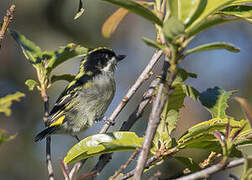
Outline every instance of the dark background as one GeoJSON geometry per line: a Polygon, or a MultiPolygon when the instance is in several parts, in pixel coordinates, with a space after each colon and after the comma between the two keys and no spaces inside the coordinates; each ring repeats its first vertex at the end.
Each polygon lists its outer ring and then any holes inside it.
{"type": "MultiPolygon", "coordinates": [[[[122,21],[112,38],[108,39],[102,38],[101,29],[103,22],[118,8],[100,0],[84,1],[85,10],[84,15],[77,20],[72,20],[78,8],[78,1],[56,0],[18,0],[14,1],[0,0],[0,16],[1,22],[10,3],[15,3],[16,9],[13,21],[9,27],[20,32],[33,41],[43,49],[52,50],[72,42],[88,47],[106,46],[111,47],[119,54],[126,54],[127,58],[119,64],[116,75],[117,87],[116,95],[105,116],[109,116],[113,110],[144,68],[153,53],[153,49],[147,46],[141,41],[141,37],[145,36],[152,39],[156,36],[153,25],[140,17],[132,14],[122,21]]],[[[43,113],[43,104],[37,91],[30,92],[24,84],[26,79],[36,79],[36,74],[34,70],[24,57],[21,50],[13,39],[8,34],[2,43],[2,48],[0,52],[0,97],[18,91],[25,93],[26,97],[19,103],[14,103],[12,117],[6,117],[0,113],[0,129],[6,129],[9,135],[17,134],[16,138],[0,147],[0,179],[7,180],[18,180],[47,179],[47,172],[45,166],[45,141],[37,143],[33,142],[34,137],[43,127],[42,117],[43,113]]],[[[238,89],[238,95],[246,98],[252,104],[252,98],[251,94],[252,64],[251,58],[252,52],[252,25],[240,21],[218,26],[203,33],[193,40],[189,47],[194,47],[203,43],[218,41],[226,41],[232,43],[241,48],[241,52],[236,54],[222,50],[216,51],[201,52],[186,58],[182,65],[187,71],[197,73],[199,79],[190,79],[187,83],[202,91],[209,87],[219,86],[227,90],[238,89]]],[[[179,121],[176,136],[198,122],[211,118],[206,110],[201,107],[200,103],[194,102],[186,97],[185,106],[180,112],[181,117],[179,121]]],[[[76,140],[69,136],[63,135],[52,137],[52,153],[56,179],[63,179],[60,167],[60,161],[71,147],[75,144],[76,140]]],[[[114,153],[112,161],[103,171],[98,179],[106,179],[128,159],[130,152],[114,153]]],[[[148,80],[119,116],[117,125],[109,130],[118,129],[121,124],[135,108],[149,82],[148,80]]],[[[162,179],[173,176],[183,169],[182,165],[172,160],[170,160],[159,167],[162,173],[162,179]]],[[[80,59],[73,59],[56,68],[55,74],[72,73],[77,72],[80,59]]],[[[56,82],[49,91],[50,101],[52,105],[58,96],[64,88],[67,82],[56,82]]],[[[192,156],[198,163],[208,156],[206,151],[193,149],[189,151],[180,153],[180,155],[192,156]]],[[[146,111],[145,115],[136,123],[132,131],[136,131],[138,135],[143,135],[147,124],[148,112],[146,111]]],[[[241,119],[243,115],[238,104],[230,100],[229,114],[241,119]]],[[[95,165],[97,158],[90,158],[81,171],[86,172],[95,165]]],[[[80,136],[83,137],[98,132],[103,122],[101,122],[80,136]]],[[[223,173],[216,175],[224,179],[228,179],[228,175],[223,173]]],[[[239,169],[232,169],[232,173],[240,174],[239,169]]],[[[156,71],[160,68],[160,64],[155,67],[156,71]]]]}

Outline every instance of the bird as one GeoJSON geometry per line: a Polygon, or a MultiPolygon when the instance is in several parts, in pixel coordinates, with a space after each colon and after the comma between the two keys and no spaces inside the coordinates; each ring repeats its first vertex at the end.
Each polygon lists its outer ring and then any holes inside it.
{"type": "Polygon", "coordinates": [[[112,49],[104,47],[100,47],[88,52],[81,61],[79,71],[75,77],[67,86],[61,94],[49,114],[46,128],[36,135],[35,142],[39,141],[54,134],[69,134],[74,137],[79,141],[77,134],[94,125],[94,123],[102,119],[115,94],[116,86],[114,75],[118,62],[125,58],[125,55],[116,55],[112,49]]]}

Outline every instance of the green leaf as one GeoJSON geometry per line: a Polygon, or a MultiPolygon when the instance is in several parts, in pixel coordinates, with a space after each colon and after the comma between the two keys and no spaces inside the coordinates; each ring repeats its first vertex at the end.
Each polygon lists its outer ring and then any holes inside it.
{"type": "Polygon", "coordinates": [[[165,46],[160,44],[149,39],[145,37],[142,37],[142,40],[149,46],[154,47],[154,48],[163,50],[164,49],[168,47],[165,46]]]}
{"type": "Polygon", "coordinates": [[[71,74],[64,74],[62,75],[53,75],[51,78],[51,83],[53,83],[60,80],[64,80],[70,82],[74,80],[75,76],[71,74]]]}
{"type": "Polygon", "coordinates": [[[225,112],[228,106],[227,102],[231,95],[235,93],[237,91],[231,91],[227,92],[222,89],[218,87],[214,87],[216,88],[210,88],[200,94],[199,99],[200,100],[202,104],[211,114],[213,118],[223,118],[227,117],[226,113],[225,112]]]}
{"type": "Polygon", "coordinates": [[[185,56],[189,55],[189,54],[201,51],[215,50],[220,49],[224,49],[235,53],[240,52],[240,49],[235,47],[234,45],[228,43],[222,42],[213,42],[215,43],[210,43],[201,45],[196,47],[192,49],[187,50],[185,54],[185,56]]]}
{"type": "Polygon", "coordinates": [[[11,106],[13,101],[20,101],[20,98],[25,96],[26,95],[20,92],[16,92],[16,93],[8,95],[4,97],[0,98],[0,112],[6,113],[5,114],[6,116],[10,116],[11,115],[11,111],[10,106],[11,106]]]}
{"type": "Polygon", "coordinates": [[[134,1],[130,0],[102,0],[116,5],[117,5],[130,11],[135,13],[140,16],[143,17],[148,20],[154,23],[155,24],[162,26],[163,23],[162,22],[151,10],[140,4],[134,1]]]}
{"type": "Polygon", "coordinates": [[[5,130],[1,130],[0,133],[0,145],[2,145],[2,144],[11,140],[15,138],[16,136],[17,135],[7,136],[6,135],[6,131],[5,130]]]}
{"type": "Polygon", "coordinates": [[[28,87],[31,92],[34,88],[34,87],[39,86],[39,83],[34,80],[30,79],[29,79],[25,81],[25,83],[28,87]]]}
{"type": "Polygon", "coordinates": [[[23,35],[15,31],[11,30],[10,31],[11,36],[15,39],[18,44],[22,49],[23,53],[27,59],[28,59],[30,63],[35,65],[39,63],[41,63],[41,59],[42,55],[41,48],[39,47],[33,42],[28,39],[23,35]]]}
{"type": "Polygon", "coordinates": [[[169,6],[172,16],[176,18],[185,24],[189,24],[200,15],[200,13],[206,4],[206,1],[204,0],[171,0],[167,2],[169,2],[169,6]]]}
{"type": "Polygon", "coordinates": [[[226,8],[219,11],[218,13],[230,16],[234,16],[240,18],[241,18],[251,23],[252,23],[252,7],[250,6],[245,6],[242,5],[238,6],[231,6],[226,8]]]}
{"type": "MultiPolygon", "coordinates": [[[[230,137],[234,135],[237,130],[244,126],[245,126],[242,131],[238,136],[234,143],[235,145],[236,146],[249,143],[248,141],[243,141],[244,138],[246,134],[251,133],[251,129],[249,125],[248,120],[234,121],[236,120],[226,118],[222,119],[218,118],[215,118],[208,121],[200,123],[194,126],[189,129],[179,138],[178,143],[181,148],[187,147],[188,148],[196,148],[207,149],[211,151],[220,152],[221,152],[221,148],[219,144],[217,139],[213,136],[213,131],[217,130],[224,134],[225,134],[227,123],[230,122],[230,126],[231,130],[230,137]]],[[[240,155],[239,154],[234,148],[233,152],[232,156],[240,155]]]]}
{"type": "Polygon", "coordinates": [[[180,162],[184,164],[185,166],[185,167],[189,169],[191,173],[196,172],[202,169],[200,167],[196,162],[194,162],[192,158],[188,157],[177,156],[173,158],[180,162]]]}
{"type": "MultiPolygon", "coordinates": [[[[186,81],[189,77],[193,78],[197,78],[197,74],[189,72],[188,72],[185,70],[181,68],[179,68],[175,79],[174,82],[174,84],[178,83],[182,83],[186,81]]],[[[170,73],[168,71],[167,76],[167,80],[168,78],[170,73]]]]}
{"type": "Polygon", "coordinates": [[[239,18],[226,18],[225,16],[218,14],[213,14],[215,15],[211,15],[205,18],[205,20],[199,24],[200,25],[194,27],[190,29],[191,30],[187,32],[187,36],[188,38],[194,36],[199,33],[211,27],[221,24],[231,22],[236,20],[239,18]]]}
{"type": "Polygon", "coordinates": [[[189,34],[196,29],[200,28],[201,24],[206,20],[208,16],[212,15],[219,10],[226,7],[235,0],[207,0],[206,4],[200,15],[199,15],[197,19],[194,20],[190,26],[186,29],[186,33],[189,34]]]}
{"type": "Polygon", "coordinates": [[[237,0],[233,1],[230,5],[230,6],[235,5],[243,5],[247,4],[252,3],[252,1],[250,0],[237,0]]]}
{"type": "Polygon", "coordinates": [[[184,34],[185,30],[185,27],[182,22],[173,17],[170,17],[164,24],[163,28],[163,32],[168,42],[172,42],[172,40],[173,40],[184,34]]]}
{"type": "Polygon", "coordinates": [[[69,163],[73,163],[78,161],[84,159],[97,155],[114,152],[121,151],[132,151],[136,149],[137,148],[142,146],[143,138],[138,137],[134,132],[130,132],[124,131],[122,132],[117,132],[102,134],[98,134],[90,136],[84,139],[72,147],[68,152],[66,157],[64,158],[64,162],[68,164],[69,163]]]}
{"type": "Polygon", "coordinates": [[[81,57],[87,54],[88,50],[88,49],[79,45],[73,44],[75,43],[71,43],[65,46],[60,48],[60,49],[53,51],[47,51],[43,52],[43,59],[46,59],[48,63],[48,71],[50,72],[59,65],[68,60],[75,57],[81,57]]]}

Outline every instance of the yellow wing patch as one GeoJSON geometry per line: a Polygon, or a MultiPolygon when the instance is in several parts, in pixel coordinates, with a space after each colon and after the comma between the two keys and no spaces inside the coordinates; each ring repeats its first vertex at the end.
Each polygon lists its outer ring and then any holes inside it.
{"type": "Polygon", "coordinates": [[[54,123],[50,124],[49,128],[50,127],[55,126],[60,126],[63,122],[64,118],[65,120],[65,115],[62,116],[55,121],[54,123]]]}

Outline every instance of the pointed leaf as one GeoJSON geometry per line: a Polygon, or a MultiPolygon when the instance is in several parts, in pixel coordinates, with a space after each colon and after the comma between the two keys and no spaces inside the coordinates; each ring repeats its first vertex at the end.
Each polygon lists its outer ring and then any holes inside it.
{"type": "Polygon", "coordinates": [[[170,17],[164,24],[163,28],[163,32],[168,42],[170,42],[174,39],[175,39],[184,34],[185,28],[185,27],[182,22],[173,17],[170,17]]]}
{"type": "Polygon", "coordinates": [[[82,140],[71,148],[68,152],[66,157],[64,158],[64,162],[68,164],[69,163],[73,163],[78,161],[84,159],[97,155],[114,152],[121,151],[132,151],[136,149],[137,148],[142,146],[143,138],[138,137],[134,132],[130,132],[124,131],[122,132],[117,132],[102,134],[98,134],[90,136],[82,140]]]}
{"type": "Polygon", "coordinates": [[[111,15],[105,22],[102,27],[102,34],[105,38],[109,38],[116,29],[119,24],[123,19],[129,12],[128,10],[121,8],[119,8],[116,12],[111,15]]]}
{"type": "Polygon", "coordinates": [[[234,16],[240,18],[241,18],[251,23],[252,23],[252,7],[250,6],[245,6],[242,5],[238,6],[231,6],[226,8],[219,11],[218,13],[230,16],[234,16]]]}
{"type": "Polygon", "coordinates": [[[231,91],[227,92],[218,87],[214,87],[216,88],[210,88],[200,94],[199,100],[200,100],[202,104],[211,114],[213,118],[223,118],[227,117],[226,113],[225,112],[228,106],[227,102],[231,95],[235,93],[237,91],[231,91]]]}
{"type": "Polygon", "coordinates": [[[204,0],[171,0],[167,2],[169,2],[169,5],[172,16],[176,18],[185,24],[189,24],[191,22],[200,15],[200,13],[204,7],[206,3],[206,1],[204,0]]]}
{"type": "Polygon", "coordinates": [[[4,143],[9,141],[15,138],[16,136],[17,135],[7,136],[6,135],[6,131],[5,130],[1,130],[0,133],[0,146],[4,143]]]}
{"type": "Polygon", "coordinates": [[[221,24],[231,22],[236,20],[239,19],[235,17],[231,18],[227,18],[224,16],[220,14],[213,14],[215,15],[211,15],[205,18],[205,20],[200,23],[199,26],[196,26],[190,29],[191,30],[187,32],[187,36],[188,38],[194,36],[199,33],[211,27],[221,24]]]}
{"type": "Polygon", "coordinates": [[[206,19],[209,15],[212,15],[219,10],[224,8],[234,1],[235,0],[207,0],[207,2],[204,8],[201,13],[198,17],[198,18],[194,20],[190,26],[186,29],[186,33],[189,34],[190,34],[190,31],[195,31],[196,28],[197,30],[206,19]]]}
{"type": "Polygon", "coordinates": [[[41,63],[41,57],[42,51],[41,53],[41,48],[39,47],[33,42],[28,39],[23,35],[15,31],[11,30],[10,31],[11,36],[15,39],[18,44],[22,49],[23,52],[25,56],[29,61],[32,65],[33,64],[41,63]]]}
{"type": "Polygon", "coordinates": [[[64,74],[62,75],[53,75],[51,78],[51,83],[53,83],[60,80],[64,80],[70,82],[74,80],[75,76],[71,74],[64,74]]]}
{"type": "Polygon", "coordinates": [[[20,92],[16,92],[16,93],[8,95],[4,97],[0,98],[0,112],[6,113],[5,114],[6,116],[10,116],[11,115],[11,111],[10,106],[11,106],[13,101],[20,101],[20,98],[25,96],[26,95],[20,92]]]}
{"type": "Polygon", "coordinates": [[[142,40],[149,46],[154,47],[154,48],[163,50],[164,49],[168,47],[165,46],[160,44],[149,39],[148,38],[142,37],[142,40]]]}
{"type": "Polygon", "coordinates": [[[222,42],[213,42],[215,43],[210,43],[201,45],[192,49],[187,50],[185,54],[186,56],[192,53],[198,52],[201,51],[215,50],[220,49],[224,49],[235,53],[240,52],[240,49],[235,47],[234,45],[228,43],[222,42]]]}
{"type": "Polygon", "coordinates": [[[130,11],[135,13],[140,16],[143,17],[148,20],[154,23],[155,24],[162,26],[162,22],[151,10],[140,4],[134,1],[130,0],[102,0],[116,5],[117,5],[130,11]]]}
{"type": "Polygon", "coordinates": [[[68,60],[75,57],[82,57],[86,55],[88,51],[88,49],[79,45],[73,44],[75,43],[71,43],[65,46],[60,48],[60,49],[53,51],[47,51],[43,52],[43,59],[46,59],[48,63],[48,71],[50,72],[59,65],[68,60]]]}
{"type": "Polygon", "coordinates": [[[34,80],[30,79],[29,79],[25,81],[25,83],[28,87],[31,92],[34,88],[34,87],[39,86],[39,83],[34,80]]]}

